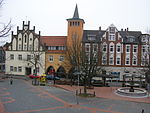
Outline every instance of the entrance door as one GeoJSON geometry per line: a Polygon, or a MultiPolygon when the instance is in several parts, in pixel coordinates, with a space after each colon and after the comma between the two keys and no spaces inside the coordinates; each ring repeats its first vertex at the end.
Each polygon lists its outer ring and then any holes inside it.
{"type": "Polygon", "coordinates": [[[30,75],[31,73],[31,68],[27,67],[24,69],[26,69],[25,73],[26,75],[30,75]]]}

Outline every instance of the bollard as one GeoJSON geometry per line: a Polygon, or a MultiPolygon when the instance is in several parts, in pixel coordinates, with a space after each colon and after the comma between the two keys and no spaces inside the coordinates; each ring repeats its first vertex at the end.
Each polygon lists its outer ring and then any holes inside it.
{"type": "Polygon", "coordinates": [[[80,90],[80,95],[81,93],[81,88],[80,90]]]}
{"type": "Polygon", "coordinates": [[[10,82],[11,86],[13,84],[13,80],[11,78],[10,82]]]}
{"type": "Polygon", "coordinates": [[[76,90],[76,95],[78,95],[78,90],[76,90]]]}
{"type": "Polygon", "coordinates": [[[95,90],[94,92],[94,96],[97,96],[95,94],[95,90]]]}
{"type": "Polygon", "coordinates": [[[144,109],[142,109],[142,113],[144,113],[144,109]]]}

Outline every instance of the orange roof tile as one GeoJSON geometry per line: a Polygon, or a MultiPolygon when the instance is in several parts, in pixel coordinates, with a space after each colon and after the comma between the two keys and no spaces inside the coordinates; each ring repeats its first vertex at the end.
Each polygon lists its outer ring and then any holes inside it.
{"type": "Polygon", "coordinates": [[[42,44],[45,44],[47,46],[66,46],[66,44],[67,36],[41,36],[40,39],[42,44]]]}

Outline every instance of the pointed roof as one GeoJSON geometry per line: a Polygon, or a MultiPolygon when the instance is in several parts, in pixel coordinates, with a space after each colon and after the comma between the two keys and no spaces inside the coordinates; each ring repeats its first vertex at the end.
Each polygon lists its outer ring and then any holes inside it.
{"type": "Polygon", "coordinates": [[[76,5],[74,13],[73,18],[66,19],[68,20],[66,21],[71,20],[82,20],[84,23],[84,20],[80,18],[79,17],[78,8],[76,3],[76,5]]]}
{"type": "Polygon", "coordinates": [[[75,19],[79,18],[79,16],[77,4],[76,5],[74,13],[73,18],[77,18],[75,19]]]}

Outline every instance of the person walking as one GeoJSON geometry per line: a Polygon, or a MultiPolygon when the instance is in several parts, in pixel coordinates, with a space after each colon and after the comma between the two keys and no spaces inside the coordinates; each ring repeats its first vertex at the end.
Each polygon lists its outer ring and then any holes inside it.
{"type": "Polygon", "coordinates": [[[11,86],[13,84],[13,80],[11,76],[10,81],[11,86]]]}

